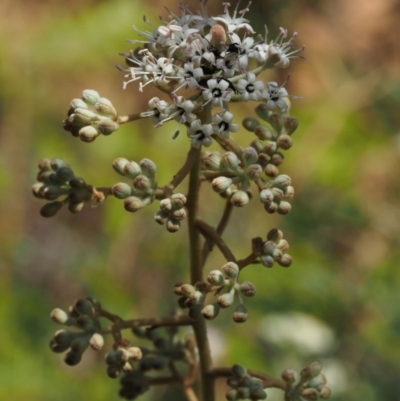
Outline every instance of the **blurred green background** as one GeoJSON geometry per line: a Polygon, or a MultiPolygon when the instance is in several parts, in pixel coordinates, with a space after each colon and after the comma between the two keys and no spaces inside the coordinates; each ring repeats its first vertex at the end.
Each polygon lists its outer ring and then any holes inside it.
{"type": "MultiPolygon", "coordinates": [[[[257,284],[258,295],[246,303],[251,315],[246,325],[233,325],[229,311],[209,325],[216,366],[238,363],[278,376],[285,367],[299,369],[317,358],[324,363],[333,400],[359,401],[400,400],[400,254],[399,161],[400,141],[398,104],[400,97],[398,27],[400,23],[400,8],[397,0],[364,1],[270,0],[253,2],[248,18],[259,33],[266,23],[273,39],[281,26],[300,33],[296,45],[306,44],[305,60],[294,60],[289,69],[264,73],[263,79],[283,82],[290,70],[289,93],[304,97],[292,103],[292,112],[301,122],[281,172],[291,175],[296,192],[291,213],[283,218],[266,214],[258,201],[234,213],[225,237],[240,259],[248,254],[251,237],[262,236],[272,227],[280,227],[290,243],[294,263],[289,269],[254,266],[246,269],[242,277],[257,284]]],[[[38,213],[42,203],[32,197],[30,188],[35,179],[37,162],[42,158],[58,156],[68,161],[76,173],[95,185],[107,186],[120,181],[110,166],[116,156],[138,161],[145,156],[159,164],[159,184],[166,183],[184,161],[188,145],[184,134],[171,142],[174,125],[153,131],[150,121],[125,125],[117,133],[86,145],[63,130],[61,125],[70,101],[88,87],[111,99],[121,114],[144,110],[149,98],[157,94],[151,87],[140,94],[135,83],[122,90],[123,75],[113,66],[125,62],[117,53],[131,49],[125,38],[137,38],[131,24],[143,28],[142,15],[146,14],[156,26],[158,15],[167,16],[164,4],[176,11],[178,6],[172,2],[125,0],[104,1],[4,0],[0,3],[0,85],[0,318],[2,323],[0,353],[0,399],[40,401],[118,400],[119,382],[106,378],[103,354],[87,351],[81,364],[71,369],[62,363],[62,356],[51,353],[47,345],[57,327],[47,318],[54,307],[67,308],[76,298],[91,295],[99,299],[106,308],[127,318],[166,315],[176,304],[171,285],[188,278],[186,228],[173,235],[153,222],[156,204],[136,214],[125,213],[121,202],[111,198],[105,205],[73,215],[64,210],[52,219],[42,219],[38,213]]],[[[224,203],[206,187],[201,202],[203,218],[216,225],[224,203]]],[[[143,401],[180,399],[160,388],[142,397],[143,401]]],[[[252,113],[253,103],[233,108],[237,121],[252,113]]],[[[208,270],[221,267],[223,260],[216,250],[209,259],[208,270]]],[[[243,146],[253,139],[244,130],[234,135],[243,146]]],[[[221,3],[214,1],[209,5],[210,15],[221,13],[221,3]]],[[[280,391],[267,391],[270,400],[282,400],[280,391]]],[[[224,380],[218,385],[219,399],[224,400],[224,380]]],[[[199,4],[191,1],[193,11],[199,4]]]]}

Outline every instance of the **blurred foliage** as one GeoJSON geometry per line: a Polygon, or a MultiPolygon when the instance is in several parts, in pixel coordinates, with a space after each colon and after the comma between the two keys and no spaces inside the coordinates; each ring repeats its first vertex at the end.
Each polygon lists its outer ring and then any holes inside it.
{"type": "MultiPolygon", "coordinates": [[[[247,303],[251,316],[245,325],[234,325],[228,312],[209,327],[217,365],[240,363],[278,376],[283,368],[300,368],[318,357],[325,365],[333,400],[370,401],[398,399],[400,367],[400,308],[399,233],[400,229],[399,184],[400,115],[396,109],[400,95],[398,68],[400,60],[396,32],[400,19],[400,10],[395,0],[365,1],[270,0],[253,2],[249,18],[260,33],[266,23],[272,39],[281,25],[299,33],[298,45],[307,44],[306,61],[295,60],[290,67],[289,92],[305,98],[292,104],[292,113],[300,118],[300,127],[294,136],[295,146],[288,153],[282,171],[290,175],[296,190],[291,214],[283,218],[267,216],[258,202],[240,211],[236,209],[225,238],[241,258],[247,254],[251,237],[264,236],[271,227],[281,227],[290,243],[294,264],[288,269],[251,266],[242,274],[257,285],[258,295],[247,303]],[[326,338],[325,347],[313,348],[289,335],[298,331],[316,345],[326,338]],[[335,339],[328,342],[326,332],[335,339]]],[[[2,63],[0,87],[0,217],[2,228],[0,235],[0,318],[4,325],[0,353],[1,399],[57,400],[62,401],[117,399],[118,383],[106,377],[103,355],[88,351],[79,367],[65,367],[60,356],[51,353],[47,345],[56,328],[47,316],[54,307],[65,307],[78,297],[91,295],[100,299],[106,308],[127,317],[166,315],[176,304],[170,287],[187,277],[186,231],[171,235],[153,222],[153,206],[133,215],[126,213],[121,202],[112,199],[103,206],[73,216],[64,210],[56,218],[45,220],[38,215],[41,204],[31,196],[30,187],[34,180],[37,162],[43,157],[59,156],[68,161],[77,173],[97,185],[110,185],[119,181],[110,164],[117,156],[137,160],[147,156],[160,166],[159,183],[169,180],[185,158],[188,144],[183,134],[174,142],[170,125],[154,131],[149,121],[126,126],[108,138],[102,137],[87,146],[60,128],[70,100],[89,87],[110,99],[122,114],[143,110],[154,91],[150,88],[141,95],[133,83],[123,92],[121,74],[113,66],[124,61],[117,52],[130,50],[124,39],[136,37],[130,25],[144,26],[140,16],[145,13],[156,25],[158,14],[166,15],[161,2],[74,0],[63,2],[55,0],[22,2],[7,0],[0,3],[0,55],[2,63]]],[[[215,225],[224,203],[206,188],[201,203],[205,219],[215,225]]],[[[174,389],[156,389],[142,400],[163,399],[178,399],[174,389]]],[[[251,103],[234,110],[237,120],[253,113],[251,103]]],[[[208,267],[217,269],[224,260],[215,251],[210,257],[208,267]]],[[[265,80],[286,80],[287,69],[274,76],[265,74],[265,80]]],[[[222,11],[218,3],[211,2],[210,16],[222,11]]],[[[235,134],[241,144],[250,142],[246,133],[235,134]]],[[[280,392],[270,391],[269,400],[281,399],[280,392]]],[[[224,382],[218,387],[223,400],[224,382]]]]}

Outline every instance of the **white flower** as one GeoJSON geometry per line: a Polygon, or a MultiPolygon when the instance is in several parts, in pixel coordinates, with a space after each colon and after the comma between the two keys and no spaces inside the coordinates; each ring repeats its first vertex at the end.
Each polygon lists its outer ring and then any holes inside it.
{"type": "Polygon", "coordinates": [[[294,33],[290,39],[286,42],[282,41],[287,38],[287,33],[288,33],[286,29],[280,28],[281,33],[280,33],[275,42],[271,43],[268,50],[268,56],[278,60],[273,66],[280,68],[285,68],[289,66],[290,62],[290,58],[302,57],[297,55],[301,51],[305,49],[305,45],[298,49],[294,49],[293,41],[297,36],[297,32],[294,33]]]}
{"type": "Polygon", "coordinates": [[[266,101],[267,108],[270,110],[274,110],[276,108],[283,112],[287,111],[288,105],[285,99],[289,96],[287,90],[281,86],[279,87],[276,82],[269,82],[268,85],[267,90],[263,92],[263,97],[266,101]]]}
{"type": "Polygon", "coordinates": [[[188,137],[191,138],[191,145],[195,148],[200,148],[202,144],[207,147],[211,145],[212,141],[211,134],[213,133],[212,124],[206,124],[202,125],[201,120],[197,119],[191,123],[191,125],[188,129],[188,137]]]}
{"type": "Polygon", "coordinates": [[[263,92],[265,92],[264,85],[262,81],[256,81],[256,76],[252,73],[247,74],[247,79],[240,79],[236,85],[237,90],[241,93],[243,100],[247,101],[248,100],[259,100],[262,96],[263,92]]]}
{"type": "Polygon", "coordinates": [[[231,124],[234,117],[232,113],[226,111],[222,113],[224,114],[219,113],[215,114],[212,118],[213,128],[214,133],[220,137],[224,139],[229,139],[229,132],[238,132],[238,123],[231,124]]]}
{"type": "Polygon", "coordinates": [[[203,96],[207,103],[211,101],[212,107],[222,107],[224,102],[228,102],[232,96],[232,92],[227,90],[229,86],[229,81],[224,79],[208,79],[207,84],[208,88],[203,89],[203,96]]]}

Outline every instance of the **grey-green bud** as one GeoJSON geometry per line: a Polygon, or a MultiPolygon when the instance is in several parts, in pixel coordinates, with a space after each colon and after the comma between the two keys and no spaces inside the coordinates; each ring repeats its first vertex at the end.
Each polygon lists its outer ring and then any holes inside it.
{"type": "Polygon", "coordinates": [[[116,122],[108,118],[105,118],[100,121],[97,126],[97,130],[102,134],[105,135],[109,135],[118,130],[119,128],[119,124],[116,122]]]}
{"type": "Polygon", "coordinates": [[[112,189],[112,193],[116,198],[121,199],[126,199],[127,197],[132,195],[132,190],[131,186],[125,183],[121,182],[114,185],[113,185],[112,189]]]}
{"type": "Polygon", "coordinates": [[[225,281],[222,272],[219,270],[213,270],[208,274],[207,279],[208,283],[212,284],[210,285],[221,286],[225,284],[225,281]]]}
{"type": "Polygon", "coordinates": [[[245,281],[240,285],[239,289],[242,294],[247,297],[253,297],[256,293],[256,289],[253,283],[249,282],[250,281],[245,281]]]}
{"type": "Polygon", "coordinates": [[[94,126],[88,125],[86,126],[85,126],[79,130],[79,138],[83,141],[87,143],[93,142],[96,138],[100,135],[98,131],[94,126]]]}
{"type": "Polygon", "coordinates": [[[237,264],[233,262],[229,262],[222,266],[221,270],[225,273],[226,277],[230,279],[231,280],[236,280],[239,274],[239,268],[237,264]]]}
{"type": "Polygon", "coordinates": [[[220,309],[219,305],[214,303],[215,304],[210,304],[205,306],[201,311],[202,316],[206,319],[208,320],[212,320],[216,318],[218,316],[220,309]]]}
{"type": "Polygon", "coordinates": [[[255,132],[256,128],[259,126],[259,122],[255,118],[251,117],[247,117],[242,120],[242,124],[245,129],[250,132],[255,132]]]}
{"type": "Polygon", "coordinates": [[[223,176],[215,178],[212,182],[212,189],[218,193],[222,193],[226,191],[230,186],[232,183],[232,179],[228,177],[223,176]]]}
{"type": "Polygon", "coordinates": [[[247,321],[248,317],[248,312],[246,308],[245,308],[243,304],[238,304],[235,309],[232,316],[234,321],[237,323],[242,323],[247,321]]]}
{"type": "Polygon", "coordinates": [[[118,158],[114,160],[112,164],[113,169],[119,174],[123,176],[126,176],[125,167],[129,162],[127,159],[123,158],[118,158]]]}
{"type": "Polygon", "coordinates": [[[140,162],[140,166],[143,174],[150,179],[154,179],[156,177],[157,169],[156,165],[152,160],[148,159],[142,159],[140,162]]]}
{"type": "Polygon", "coordinates": [[[249,200],[249,196],[246,192],[242,190],[238,190],[231,196],[230,200],[233,205],[237,207],[243,207],[248,204],[249,200]]]}
{"type": "Polygon", "coordinates": [[[124,204],[125,210],[126,210],[130,212],[135,212],[144,207],[144,203],[143,203],[142,199],[139,198],[135,196],[130,196],[125,199],[124,204]]]}
{"type": "Polygon", "coordinates": [[[123,174],[131,179],[135,179],[142,171],[138,163],[137,163],[133,161],[126,161],[128,162],[124,164],[124,174],[123,174]]]}
{"type": "Polygon", "coordinates": [[[63,204],[63,203],[59,201],[55,201],[46,204],[40,209],[40,213],[42,217],[52,217],[56,215],[58,211],[62,208],[63,204]]]}
{"type": "Polygon", "coordinates": [[[91,105],[95,105],[96,103],[100,98],[100,96],[98,92],[94,90],[87,89],[82,92],[81,97],[84,102],[91,105]]]}
{"type": "Polygon", "coordinates": [[[109,117],[110,117],[115,120],[117,117],[117,112],[113,105],[112,105],[111,101],[106,98],[99,98],[97,102],[96,102],[94,106],[96,110],[100,113],[109,117]]]}

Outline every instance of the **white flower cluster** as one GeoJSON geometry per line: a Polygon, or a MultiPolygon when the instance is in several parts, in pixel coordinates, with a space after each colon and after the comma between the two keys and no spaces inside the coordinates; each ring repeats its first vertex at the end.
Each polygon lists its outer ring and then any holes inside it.
{"type": "Polygon", "coordinates": [[[287,30],[282,29],[277,39],[268,43],[267,37],[255,36],[255,32],[244,16],[248,11],[248,7],[238,12],[237,7],[231,16],[229,12],[230,3],[224,3],[224,14],[216,17],[208,17],[204,9],[202,15],[191,14],[186,7],[180,4],[181,15],[169,11],[169,18],[163,25],[149,31],[142,31],[135,29],[145,40],[130,40],[131,43],[140,44],[141,48],[124,55],[128,65],[125,86],[134,81],[138,81],[140,92],[147,84],[154,84],[172,96],[173,104],[153,97],[149,102],[149,111],[142,116],[152,117],[157,127],[167,121],[174,120],[189,127],[188,134],[193,147],[208,146],[212,143],[212,134],[225,139],[229,137],[229,132],[237,132],[238,125],[232,123],[233,115],[226,111],[226,104],[231,101],[264,101],[270,110],[286,111],[288,106],[286,89],[274,82],[264,83],[255,78],[263,69],[275,67],[284,68],[289,66],[291,57],[299,57],[298,52],[304,48],[294,49],[293,42],[296,32],[289,40],[287,30]],[[222,109],[213,115],[212,124],[203,124],[197,115],[206,104],[222,109]],[[178,94],[181,89],[195,90],[195,93],[189,100],[178,94]],[[248,70],[250,59],[254,59],[256,67],[252,70],[248,70]]]}

